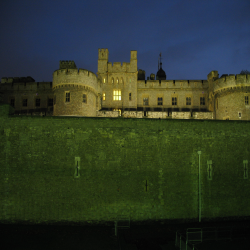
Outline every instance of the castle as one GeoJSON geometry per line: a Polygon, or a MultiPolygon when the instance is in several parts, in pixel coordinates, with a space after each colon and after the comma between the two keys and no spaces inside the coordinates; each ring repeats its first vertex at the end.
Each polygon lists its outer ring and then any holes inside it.
{"type": "Polygon", "coordinates": [[[250,82],[250,75],[223,75],[219,78],[218,71],[211,71],[207,76],[207,80],[168,80],[165,72],[162,68],[162,62],[158,63],[158,72],[145,79],[145,71],[137,69],[137,51],[130,51],[130,62],[126,63],[114,62],[113,64],[108,61],[109,52],[108,49],[98,49],[98,70],[97,75],[90,71],[83,69],[78,69],[73,61],[60,61],[59,69],[53,72],[53,82],[37,82],[31,77],[5,77],[1,78],[0,92],[2,96],[2,102],[10,105],[15,108],[15,114],[42,114],[48,116],[72,116],[95,117],[156,118],[166,119],[170,118],[189,119],[243,120],[250,120],[249,100],[250,82]]]}
{"type": "Polygon", "coordinates": [[[217,71],[210,72],[206,80],[167,80],[160,60],[157,75],[151,74],[149,79],[145,80],[145,72],[137,69],[137,51],[131,51],[130,63],[108,63],[108,49],[99,49],[98,66],[97,75],[89,71],[76,68],[74,61],[61,61],[59,69],[53,73],[53,82],[35,82],[33,78],[2,78],[1,88],[2,100],[0,107],[0,191],[0,223],[65,223],[104,224],[113,222],[123,216],[135,223],[155,221],[200,221],[235,219],[249,219],[250,213],[249,148],[249,97],[250,75],[232,75],[219,77],[217,71]],[[114,119],[109,117],[111,117],[159,118],[157,119],[114,119]]]}

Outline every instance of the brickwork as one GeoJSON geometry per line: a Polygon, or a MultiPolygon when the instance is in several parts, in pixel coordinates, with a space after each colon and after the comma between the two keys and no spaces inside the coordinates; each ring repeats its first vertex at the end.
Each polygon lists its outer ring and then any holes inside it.
{"type": "Polygon", "coordinates": [[[98,97],[98,92],[100,92],[98,85],[98,80],[95,74],[89,71],[81,69],[61,69],[54,72],[53,77],[53,81],[54,105],[54,110],[53,115],[56,116],[64,115],[91,116],[96,116],[97,103],[98,97]]]}
{"type": "Polygon", "coordinates": [[[224,93],[216,98],[216,119],[223,120],[227,119],[232,120],[249,120],[250,118],[250,103],[246,104],[245,103],[245,96],[249,96],[250,98],[249,92],[250,94],[250,89],[247,91],[241,91],[237,92],[237,90],[233,90],[235,91],[230,93],[229,91],[224,93]]]}
{"type": "Polygon", "coordinates": [[[0,172],[0,221],[11,222],[20,221],[37,223],[48,222],[77,222],[102,223],[113,220],[122,215],[130,216],[132,222],[147,220],[193,220],[198,221],[198,187],[199,159],[197,151],[201,151],[201,183],[202,221],[216,218],[249,216],[250,196],[248,191],[250,187],[249,178],[244,178],[244,161],[249,161],[249,143],[250,133],[248,121],[222,121],[138,119],[89,118],[75,117],[47,117],[7,116],[11,108],[7,105],[0,107],[1,118],[0,125],[0,163],[1,167],[0,172]],[[212,162],[212,178],[208,178],[209,173],[208,161],[212,162]]]}

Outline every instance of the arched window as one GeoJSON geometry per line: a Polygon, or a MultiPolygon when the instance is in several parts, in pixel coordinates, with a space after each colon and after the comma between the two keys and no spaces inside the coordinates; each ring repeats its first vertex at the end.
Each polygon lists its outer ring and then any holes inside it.
{"type": "Polygon", "coordinates": [[[118,77],[117,79],[117,83],[119,83],[118,77]]]}

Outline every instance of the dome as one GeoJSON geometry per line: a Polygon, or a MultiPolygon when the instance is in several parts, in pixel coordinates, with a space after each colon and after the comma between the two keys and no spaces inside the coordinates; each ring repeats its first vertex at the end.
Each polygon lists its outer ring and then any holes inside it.
{"type": "Polygon", "coordinates": [[[165,71],[161,68],[160,68],[157,73],[156,78],[159,80],[166,80],[166,75],[165,71]]]}

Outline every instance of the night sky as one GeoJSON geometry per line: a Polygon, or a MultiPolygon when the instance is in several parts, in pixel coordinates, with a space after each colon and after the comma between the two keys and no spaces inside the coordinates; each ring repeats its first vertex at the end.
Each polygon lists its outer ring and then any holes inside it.
{"type": "Polygon", "coordinates": [[[138,50],[138,69],[146,70],[146,77],[152,73],[157,74],[159,53],[162,54],[162,66],[166,73],[168,79],[179,80],[177,79],[191,80],[198,79],[203,80],[207,79],[207,74],[212,70],[216,70],[221,74],[238,74],[243,70],[250,70],[250,0],[164,0],[160,1],[136,0],[109,0],[105,1],[91,0],[68,1],[64,0],[29,0],[0,0],[0,77],[22,77],[31,76],[37,81],[52,81],[53,71],[59,69],[59,60],[74,60],[77,66],[97,73],[98,48],[109,48],[109,62],[130,62],[130,50],[138,50]]]}

